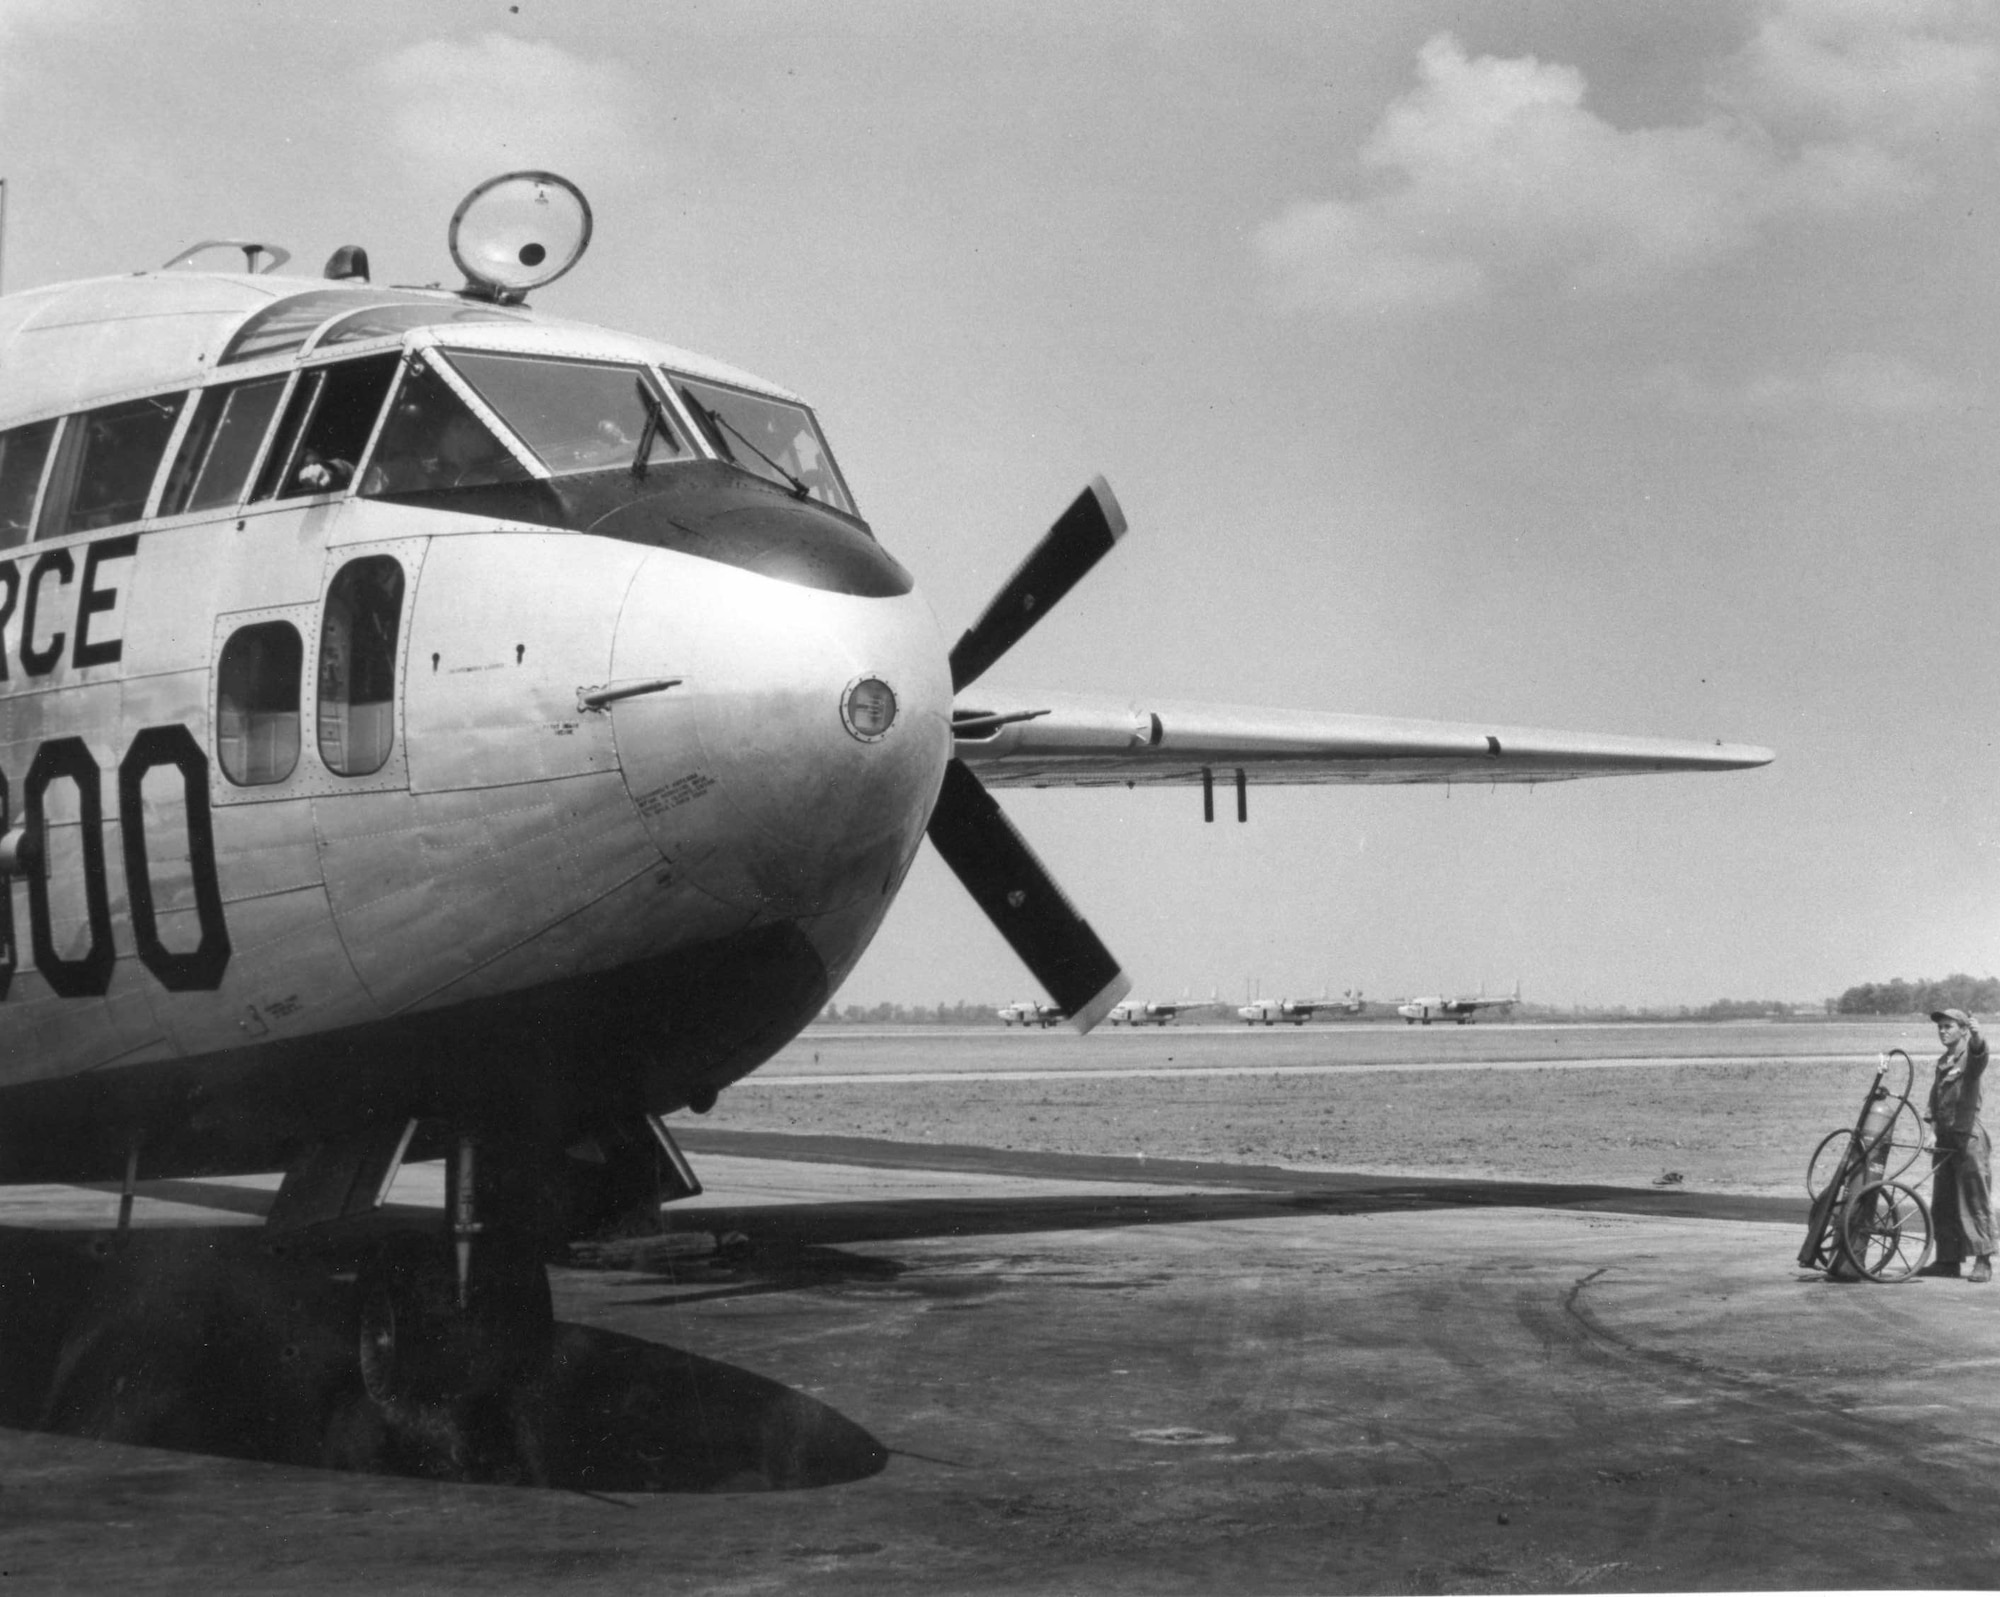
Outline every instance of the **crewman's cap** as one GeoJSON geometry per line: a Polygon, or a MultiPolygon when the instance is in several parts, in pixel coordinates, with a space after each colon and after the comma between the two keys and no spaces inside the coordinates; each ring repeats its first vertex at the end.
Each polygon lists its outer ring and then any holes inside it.
{"type": "Polygon", "coordinates": [[[1930,1018],[1935,1022],[1949,1021],[1970,1028],[1972,1021],[1971,1015],[1964,1009],[1953,1008],[1931,1011],[1930,1018]]]}

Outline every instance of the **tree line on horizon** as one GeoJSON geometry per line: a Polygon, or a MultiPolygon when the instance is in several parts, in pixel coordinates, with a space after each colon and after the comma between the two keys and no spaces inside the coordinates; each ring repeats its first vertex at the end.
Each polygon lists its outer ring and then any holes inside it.
{"type": "Polygon", "coordinates": [[[1906,981],[1900,978],[1884,983],[1868,983],[1849,988],[1835,1001],[1834,1012],[1848,1015],[1927,1015],[1936,1010],[1958,1008],[1977,1014],[2000,1010],[2000,977],[1976,978],[1962,972],[1937,980],[1906,981]]]}
{"type": "MultiPolygon", "coordinates": [[[[1962,1008],[1975,1014],[2000,1013],[2000,977],[1977,978],[1961,972],[1938,979],[1895,980],[1853,986],[1821,1006],[1828,1015],[1863,1016],[1925,1015],[1937,1009],[1962,1008]]],[[[1671,1009],[1619,1006],[1584,1006],[1563,1010],[1523,1002],[1519,1007],[1522,1014],[1567,1014],[1582,1018],[1677,1018],[1714,1021],[1783,1017],[1801,1014],[1803,1005],[1775,999],[1721,999],[1702,1006],[1680,1006],[1671,1009]]],[[[821,1023],[844,1024],[999,1025],[998,1004],[961,1001],[930,1006],[882,1002],[872,1005],[829,1003],[819,1017],[821,1023]]],[[[1369,1004],[1368,1012],[1391,1013],[1391,1005],[1369,1004]]]]}

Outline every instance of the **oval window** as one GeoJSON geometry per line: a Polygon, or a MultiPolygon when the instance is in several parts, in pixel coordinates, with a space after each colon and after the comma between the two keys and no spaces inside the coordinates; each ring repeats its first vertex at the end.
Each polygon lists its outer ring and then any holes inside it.
{"type": "Polygon", "coordinates": [[[396,649],[405,578],[397,561],[390,556],[371,556],[351,561],[340,569],[328,591],[322,628],[319,663],[318,740],[322,761],[335,775],[358,776],[373,774],[385,764],[393,747],[396,649]]]}

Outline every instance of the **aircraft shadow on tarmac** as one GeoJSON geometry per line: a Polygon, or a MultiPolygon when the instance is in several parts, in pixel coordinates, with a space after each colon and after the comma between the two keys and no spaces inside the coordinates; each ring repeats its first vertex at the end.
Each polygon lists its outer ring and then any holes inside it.
{"type": "MultiPolygon", "coordinates": [[[[740,1232],[755,1242],[758,1281],[733,1290],[783,1290],[810,1285],[830,1268],[825,1254],[845,1244],[1212,1222],[1294,1216],[1334,1216],[1431,1209],[1524,1207],[1803,1223],[1806,1205],[1790,1199],[1673,1192],[1596,1185],[1462,1180],[1414,1181],[1288,1173],[1256,1190],[1219,1190],[1172,1193],[1098,1193],[964,1198],[920,1198],[706,1209],[686,1221],[721,1233],[740,1232]]],[[[885,1261],[853,1259],[878,1268],[885,1261]]]]}
{"type": "MultiPolygon", "coordinates": [[[[862,1479],[885,1467],[890,1449],[832,1408],[767,1378],[649,1340],[559,1321],[549,1376],[517,1389],[387,1410],[368,1399],[358,1376],[354,1308],[339,1254],[307,1244],[280,1245],[248,1227],[136,1229],[124,1236],[0,1227],[0,1426],[306,1467],[607,1492],[802,1490],[862,1479]]],[[[935,1279],[856,1246],[907,1241],[1436,1208],[1525,1206],[1760,1219],[1792,1218],[1789,1201],[1527,1182],[1425,1181],[1239,1170],[1227,1189],[1155,1192],[900,1198],[703,1210],[673,1217],[675,1230],[741,1234],[741,1245],[694,1256],[631,1257],[625,1309],[810,1291],[944,1295],[1002,1289],[998,1283],[935,1279]]],[[[158,1183],[160,1196],[255,1212],[269,1199],[207,1182],[158,1183]]]]}
{"type": "Polygon", "coordinates": [[[1803,1217],[1804,1205],[1783,1199],[1637,1190],[1612,1186],[1461,1180],[1413,1181],[1276,1171],[1259,1173],[1263,1190],[1157,1192],[866,1199],[831,1203],[705,1209],[684,1214],[676,1224],[741,1237],[741,1246],[722,1255],[671,1258],[634,1276],[635,1284],[658,1285],[658,1296],[624,1298],[625,1307],[671,1304],[683,1308],[706,1301],[818,1290],[860,1297],[877,1290],[896,1296],[956,1297],[996,1287],[911,1272],[891,1256],[846,1251],[856,1245],[1308,1216],[1323,1217],[1431,1209],[1528,1207],[1789,1222],[1803,1217]]]}
{"type": "Polygon", "coordinates": [[[136,1230],[124,1237],[0,1228],[0,1426],[266,1462],[419,1477],[608,1492],[793,1491],[872,1476],[887,1464],[888,1449],[833,1409],[774,1381],[653,1342],[559,1322],[549,1376],[527,1387],[386,1411],[367,1398],[357,1372],[352,1295],[326,1252],[278,1249],[253,1231],[205,1228],[136,1230]]]}

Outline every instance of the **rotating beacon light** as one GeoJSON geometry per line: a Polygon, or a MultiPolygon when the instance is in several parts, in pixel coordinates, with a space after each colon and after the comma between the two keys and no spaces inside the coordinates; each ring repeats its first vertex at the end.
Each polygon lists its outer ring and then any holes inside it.
{"type": "Polygon", "coordinates": [[[586,251],[593,231],[592,212],[582,192],[565,178],[546,171],[520,171],[492,178],[474,188],[459,205],[451,220],[447,239],[452,257],[466,277],[465,295],[508,305],[522,303],[528,291],[552,282],[572,268],[586,251]]]}

